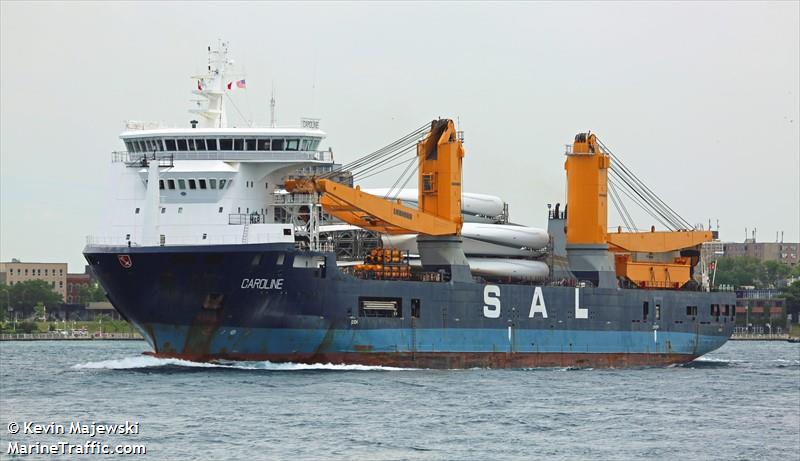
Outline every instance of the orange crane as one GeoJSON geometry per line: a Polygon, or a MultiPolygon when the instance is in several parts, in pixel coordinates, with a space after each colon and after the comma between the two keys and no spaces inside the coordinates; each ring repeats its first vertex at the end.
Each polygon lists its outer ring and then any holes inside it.
{"type": "Polygon", "coordinates": [[[323,178],[312,178],[286,181],[285,187],[288,192],[320,193],[320,203],[327,212],[345,222],[366,229],[389,234],[405,234],[414,233],[433,236],[459,235],[463,222],[461,211],[461,178],[464,149],[455,129],[453,120],[441,119],[432,121],[430,133],[417,144],[418,182],[418,209],[402,205],[399,200],[390,200],[361,191],[359,185],[354,188],[323,178]]]}
{"type": "Polygon", "coordinates": [[[653,226],[650,232],[622,232],[621,228],[609,234],[607,228],[608,171],[612,163],[611,157],[601,148],[595,134],[581,133],[575,137],[571,152],[567,153],[565,168],[567,175],[567,199],[568,209],[566,227],[567,244],[588,245],[606,245],[614,255],[616,275],[629,280],[642,288],[681,288],[691,280],[691,268],[696,265],[698,252],[684,251],[688,249],[696,249],[704,242],[712,240],[712,232],[692,230],[664,231],[656,232],[653,226]]]}

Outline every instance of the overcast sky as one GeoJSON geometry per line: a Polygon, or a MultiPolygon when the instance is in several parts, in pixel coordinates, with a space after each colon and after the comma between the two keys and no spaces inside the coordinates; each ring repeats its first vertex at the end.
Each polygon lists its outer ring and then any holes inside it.
{"type": "MultiPolygon", "coordinates": [[[[392,141],[437,116],[458,119],[466,137],[464,190],[498,195],[508,202],[514,222],[545,227],[547,203],[565,202],[564,147],[577,132],[592,130],[668,203],[693,224],[719,220],[723,241],[743,241],[745,228],[758,228],[758,241],[775,241],[776,231],[783,231],[786,242],[800,239],[800,7],[798,2],[624,3],[231,3],[11,2],[0,2],[0,260],[68,262],[70,271],[82,271],[85,235],[96,233],[105,211],[110,153],[122,147],[118,138],[125,120],[155,120],[185,127],[193,83],[188,77],[206,64],[206,46],[221,38],[230,42],[231,57],[246,76],[248,90],[235,95],[238,108],[258,123],[268,122],[270,88],[276,86],[279,124],[296,125],[302,116],[320,117],[337,161],[350,161],[392,141]]],[[[392,185],[394,177],[382,177],[364,186],[392,185]]],[[[234,109],[228,112],[233,124],[244,124],[234,109]]],[[[636,212],[639,228],[653,223],[636,212]]],[[[612,210],[609,225],[620,222],[612,210]]]]}

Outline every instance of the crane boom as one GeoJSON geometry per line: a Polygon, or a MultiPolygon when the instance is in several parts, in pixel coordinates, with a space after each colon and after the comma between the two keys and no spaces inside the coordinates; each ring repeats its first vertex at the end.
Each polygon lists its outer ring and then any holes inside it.
{"type": "Polygon", "coordinates": [[[649,252],[660,253],[679,250],[694,247],[713,239],[711,231],[677,231],[673,232],[657,231],[650,232],[626,232],[608,233],[607,239],[612,251],[643,252],[649,252]]]}
{"type": "Polygon", "coordinates": [[[414,233],[434,236],[459,235],[463,221],[461,214],[461,171],[464,152],[462,142],[458,137],[452,120],[442,119],[432,121],[430,133],[416,145],[419,169],[419,210],[401,204],[399,200],[391,200],[364,192],[357,186],[353,188],[327,179],[315,178],[287,181],[285,187],[288,192],[315,192],[321,194],[320,203],[327,212],[347,223],[371,230],[389,234],[403,234],[414,233]]]}

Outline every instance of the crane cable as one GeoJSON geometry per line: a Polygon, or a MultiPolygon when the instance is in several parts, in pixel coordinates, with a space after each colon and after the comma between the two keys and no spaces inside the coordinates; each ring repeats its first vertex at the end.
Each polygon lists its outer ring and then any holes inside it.
{"type": "Polygon", "coordinates": [[[336,168],[329,172],[320,176],[322,179],[328,179],[344,171],[348,171],[352,172],[353,176],[363,175],[396,158],[411,151],[416,145],[419,140],[423,139],[429,130],[429,123],[418,128],[397,140],[377,150],[354,161],[336,168]]]}
{"type": "Polygon", "coordinates": [[[609,184],[609,197],[612,203],[618,214],[621,218],[626,228],[629,232],[634,230],[635,226],[632,222],[626,208],[617,195],[616,188],[613,184],[609,184]]]}
{"type": "MultiPolygon", "coordinates": [[[[671,230],[684,230],[693,229],[692,225],[670,207],[638,178],[608,147],[599,140],[597,140],[598,144],[613,159],[610,171],[619,180],[623,182],[627,188],[641,199],[641,202],[634,200],[635,203],[647,211],[646,205],[662,219],[656,219],[671,230]]],[[[630,198],[630,194],[625,194],[630,198]]]]}

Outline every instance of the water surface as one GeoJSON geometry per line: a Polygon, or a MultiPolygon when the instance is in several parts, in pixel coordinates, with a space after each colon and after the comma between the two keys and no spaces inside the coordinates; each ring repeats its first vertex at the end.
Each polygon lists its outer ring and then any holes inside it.
{"type": "MultiPolygon", "coordinates": [[[[378,459],[432,460],[437,459],[682,459],[693,460],[800,459],[800,345],[781,342],[730,342],[721,349],[685,366],[634,369],[422,370],[362,366],[276,364],[262,362],[203,364],[140,355],[148,347],[144,341],[0,342],[0,454],[4,460],[9,441],[53,443],[64,439],[83,444],[87,436],[8,434],[9,422],[102,423],[139,421],[141,433],[135,436],[105,436],[104,442],[145,444],[149,459],[378,459]]],[[[120,455],[100,458],[131,459],[120,455]]]]}

